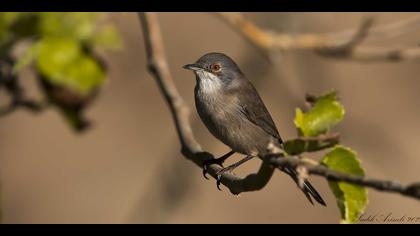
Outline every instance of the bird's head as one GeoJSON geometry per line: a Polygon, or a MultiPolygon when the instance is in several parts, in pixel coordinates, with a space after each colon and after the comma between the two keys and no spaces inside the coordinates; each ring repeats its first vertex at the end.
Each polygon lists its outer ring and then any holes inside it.
{"type": "Polygon", "coordinates": [[[198,83],[203,84],[209,85],[212,87],[218,87],[222,86],[224,87],[230,84],[234,81],[242,77],[242,73],[237,65],[231,58],[224,54],[212,52],[204,55],[200,58],[194,63],[183,66],[183,68],[194,71],[197,77],[198,83]]]}

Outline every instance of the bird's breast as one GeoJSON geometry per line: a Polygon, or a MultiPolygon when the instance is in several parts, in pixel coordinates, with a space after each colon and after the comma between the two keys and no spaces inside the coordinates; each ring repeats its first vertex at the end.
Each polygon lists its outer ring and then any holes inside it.
{"type": "Polygon", "coordinates": [[[197,111],[204,124],[215,137],[236,151],[245,154],[255,153],[258,148],[255,145],[256,141],[269,136],[263,131],[263,130],[249,121],[241,110],[241,105],[236,96],[223,94],[212,95],[207,93],[198,87],[196,87],[195,94],[195,98],[197,111]]]}
{"type": "Polygon", "coordinates": [[[196,72],[197,78],[198,76],[197,82],[197,86],[203,95],[213,95],[220,92],[223,88],[223,82],[213,74],[209,72],[202,70],[200,70],[196,72]]]}

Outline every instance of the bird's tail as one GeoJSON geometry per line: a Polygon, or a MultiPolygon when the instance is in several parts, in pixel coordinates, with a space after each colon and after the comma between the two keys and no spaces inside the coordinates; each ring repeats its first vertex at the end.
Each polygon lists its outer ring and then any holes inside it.
{"type": "MultiPolygon", "coordinates": [[[[309,181],[305,180],[302,188],[299,187],[308,199],[311,203],[312,204],[314,204],[312,198],[314,199],[320,204],[324,206],[326,206],[326,203],[317,191],[312,185],[309,181]]],[[[296,183],[299,186],[298,174],[297,173],[295,169],[285,167],[283,171],[289,175],[296,183]]]]}

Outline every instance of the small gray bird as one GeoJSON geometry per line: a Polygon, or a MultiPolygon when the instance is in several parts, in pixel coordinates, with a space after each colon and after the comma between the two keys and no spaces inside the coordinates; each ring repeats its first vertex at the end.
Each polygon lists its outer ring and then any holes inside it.
{"type": "MultiPolygon", "coordinates": [[[[268,111],[258,93],[252,84],[244,75],[234,61],[226,55],[221,53],[208,53],[201,57],[196,63],[185,65],[183,68],[193,71],[196,76],[195,101],[197,110],[200,117],[210,132],[218,139],[231,148],[230,152],[219,158],[207,161],[204,165],[215,164],[222,165],[224,161],[236,152],[246,155],[244,159],[228,167],[221,170],[220,172],[230,171],[254,157],[263,157],[268,154],[267,147],[270,142],[281,148],[283,143],[278,131],[268,111]]],[[[309,182],[305,180],[302,190],[310,202],[313,204],[312,197],[322,205],[326,205],[324,200],[309,182]]],[[[291,176],[296,183],[298,183],[298,179],[296,171],[290,168],[284,168],[284,172],[291,176]]]]}

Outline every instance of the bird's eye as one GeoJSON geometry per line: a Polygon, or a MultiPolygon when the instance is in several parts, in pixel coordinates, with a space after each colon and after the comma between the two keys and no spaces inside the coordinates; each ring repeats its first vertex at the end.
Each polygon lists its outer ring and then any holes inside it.
{"type": "Polygon", "coordinates": [[[221,65],[219,64],[212,64],[210,67],[210,69],[214,72],[219,72],[221,69],[221,65]]]}

